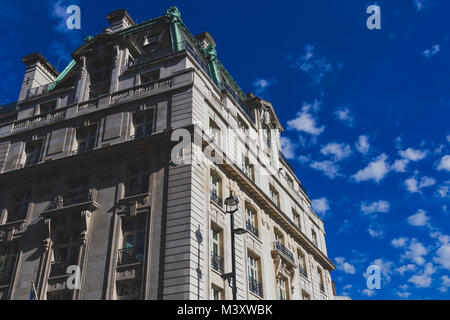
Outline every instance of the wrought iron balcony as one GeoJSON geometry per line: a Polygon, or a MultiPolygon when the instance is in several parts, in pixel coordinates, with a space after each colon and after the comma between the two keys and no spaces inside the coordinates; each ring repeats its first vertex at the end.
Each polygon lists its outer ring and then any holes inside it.
{"type": "Polygon", "coordinates": [[[249,276],[249,290],[253,293],[257,295],[262,298],[263,296],[263,290],[262,283],[253,278],[249,276]]]}
{"type": "Polygon", "coordinates": [[[308,276],[306,269],[302,268],[304,267],[299,266],[299,273],[305,277],[306,279],[308,276]]]}
{"type": "Polygon", "coordinates": [[[224,267],[223,269],[224,263],[223,258],[213,252],[211,252],[211,267],[215,270],[221,273],[223,273],[224,267]]]}
{"type": "Polygon", "coordinates": [[[218,206],[222,207],[223,205],[223,201],[221,197],[219,197],[215,191],[211,191],[210,196],[210,200],[217,204],[218,206]]]}
{"type": "Polygon", "coordinates": [[[76,265],[76,262],[71,260],[67,260],[65,261],[57,261],[52,263],[50,273],[50,277],[55,277],[65,275],[67,274],[67,268],[71,265],[76,265]]]}
{"type": "Polygon", "coordinates": [[[128,248],[120,249],[118,252],[118,261],[117,266],[125,265],[134,263],[138,263],[142,262],[144,254],[144,248],[142,247],[130,247],[132,248],[128,248]]]}
{"type": "Polygon", "coordinates": [[[275,241],[274,244],[274,248],[287,258],[292,262],[295,263],[295,261],[293,253],[288,249],[279,241],[275,241]]]}
{"type": "Polygon", "coordinates": [[[47,208],[47,211],[63,208],[83,203],[91,202],[95,201],[95,192],[91,190],[86,190],[86,192],[72,193],[71,195],[71,193],[64,195],[59,195],[54,198],[54,199],[47,208]]]}
{"type": "Polygon", "coordinates": [[[247,220],[246,221],[246,229],[250,232],[257,237],[259,236],[259,232],[257,228],[253,225],[251,221],[247,220]]]}

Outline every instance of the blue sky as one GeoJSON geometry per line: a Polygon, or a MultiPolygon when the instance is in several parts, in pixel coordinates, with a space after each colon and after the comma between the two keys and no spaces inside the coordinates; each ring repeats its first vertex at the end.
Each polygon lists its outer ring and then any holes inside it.
{"type": "Polygon", "coordinates": [[[308,192],[316,210],[324,218],[329,256],[336,264],[338,269],[332,273],[339,294],[349,295],[354,299],[448,299],[450,295],[450,207],[450,81],[450,21],[448,17],[450,2],[443,0],[359,1],[235,1],[87,1],[0,1],[1,50],[0,55],[0,103],[16,101],[25,68],[19,59],[32,52],[40,52],[61,71],[70,60],[70,53],[80,45],[85,36],[98,34],[107,26],[106,15],[117,8],[126,8],[138,23],[162,15],[169,6],[177,5],[184,21],[193,34],[209,31],[216,41],[219,58],[245,92],[252,91],[272,102],[284,127],[283,148],[308,192]],[[80,31],[67,31],[64,27],[64,8],[72,4],[79,4],[82,18],[80,31]],[[381,289],[372,291],[366,288],[365,271],[370,264],[380,265],[382,273],[381,289]],[[366,8],[374,3],[381,7],[381,30],[368,30],[366,26],[366,8]]]}

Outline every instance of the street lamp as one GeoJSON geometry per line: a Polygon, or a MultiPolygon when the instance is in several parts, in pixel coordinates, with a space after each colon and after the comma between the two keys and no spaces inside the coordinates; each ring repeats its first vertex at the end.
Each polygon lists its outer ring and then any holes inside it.
{"type": "Polygon", "coordinates": [[[228,280],[230,283],[230,278],[232,281],[232,288],[233,300],[237,300],[236,272],[235,241],[235,235],[241,235],[247,232],[245,229],[240,228],[234,229],[234,213],[238,211],[239,199],[230,192],[230,197],[226,198],[224,202],[226,207],[226,213],[230,214],[231,243],[232,255],[232,272],[222,275],[222,278],[228,280]]]}

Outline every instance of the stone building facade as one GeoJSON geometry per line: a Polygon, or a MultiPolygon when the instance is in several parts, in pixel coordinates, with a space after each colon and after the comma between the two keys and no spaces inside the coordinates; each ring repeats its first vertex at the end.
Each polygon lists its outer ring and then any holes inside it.
{"type": "Polygon", "coordinates": [[[235,236],[237,299],[334,299],[330,271],[335,268],[327,256],[323,221],[312,211],[310,200],[292,168],[281,152],[280,135],[283,130],[271,103],[250,94],[244,94],[217,58],[214,40],[208,32],[193,36],[184,25],[177,9],[172,7],[162,16],[137,25],[125,10],[117,10],[108,15],[109,27],[95,37],[88,37],[83,45],[72,53],[73,60],[61,74],[40,54],[29,54],[22,60],[27,68],[17,103],[1,108],[0,121],[0,299],[29,299],[33,282],[39,299],[232,299],[232,290],[222,275],[231,272],[230,215],[223,200],[231,194],[239,199],[238,210],[234,215],[235,227],[247,232],[235,236]]]}

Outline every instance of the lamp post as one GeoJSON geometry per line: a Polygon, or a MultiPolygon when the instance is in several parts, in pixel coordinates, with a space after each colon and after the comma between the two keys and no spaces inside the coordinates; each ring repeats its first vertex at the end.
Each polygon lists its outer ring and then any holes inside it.
{"type": "Polygon", "coordinates": [[[230,214],[231,243],[232,255],[232,272],[227,274],[222,275],[222,278],[227,279],[228,281],[232,280],[232,288],[233,300],[237,300],[236,272],[236,268],[235,245],[235,235],[241,235],[247,232],[243,228],[234,229],[234,213],[238,211],[239,200],[236,196],[235,198],[231,192],[230,195],[224,202],[226,207],[226,213],[230,214]]]}

